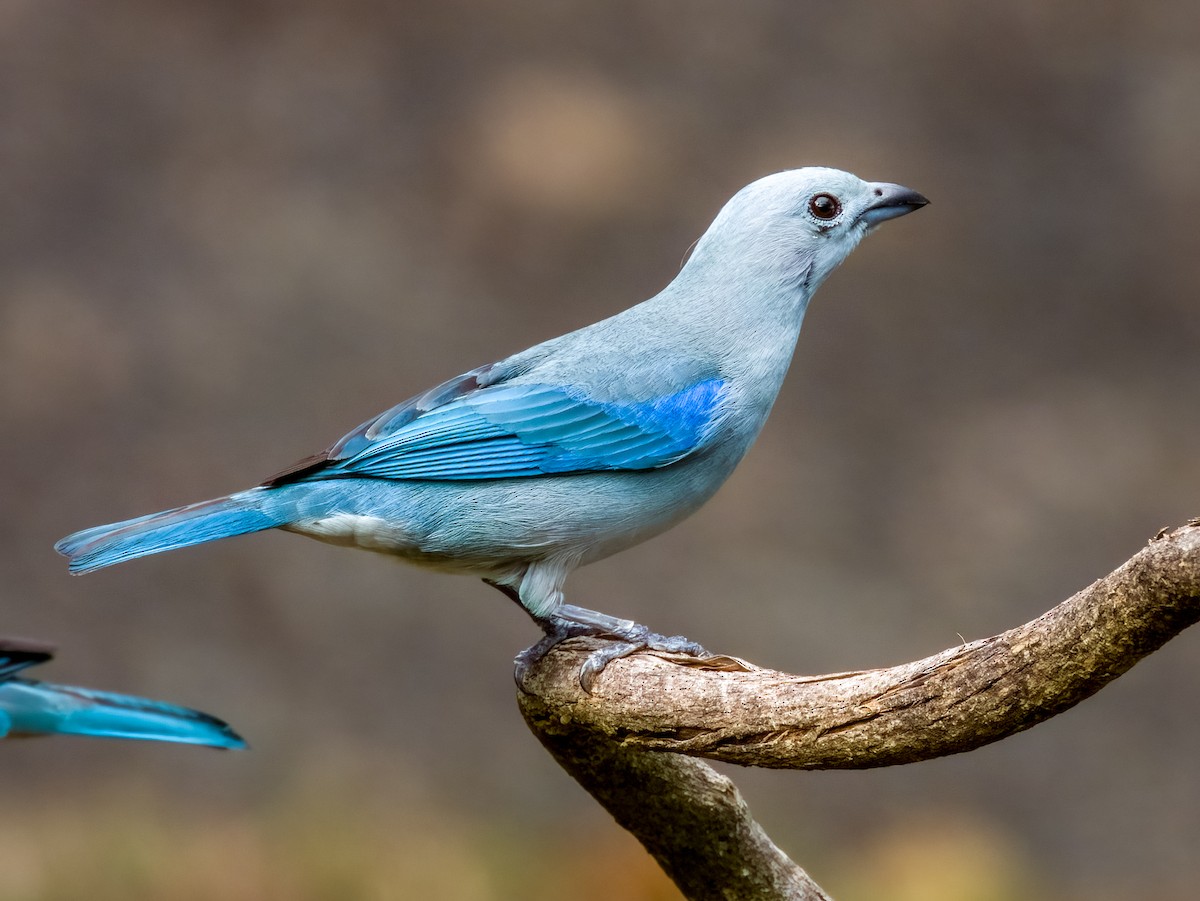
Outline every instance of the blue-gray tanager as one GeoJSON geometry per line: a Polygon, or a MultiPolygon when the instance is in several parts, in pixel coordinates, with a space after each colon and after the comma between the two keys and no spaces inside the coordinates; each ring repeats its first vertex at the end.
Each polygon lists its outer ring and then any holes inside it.
{"type": "Polygon", "coordinates": [[[640,626],[563,602],[563,582],[571,571],[661,533],[699,508],[724,482],[760,432],[786,373],[810,297],[873,227],[927,204],[920,194],[895,184],[871,183],[834,168],[805,168],[767,176],[740,190],[718,214],[675,279],[655,297],[609,318],[459,376],[368,421],[327,450],[244,492],[70,535],[56,545],[76,574],[157,552],[276,527],[329,542],[385,553],[436,569],[476,574],[518,601],[545,630],[544,648],[568,635],[603,634],[623,642],[588,664],[594,674],[611,658],[644,647],[703,652],[681,638],[663,639],[640,626]]]}
{"type": "Polygon", "coordinates": [[[58,734],[69,734],[97,737],[150,740],[212,746],[226,749],[245,748],[245,742],[224,722],[201,712],[144,698],[47,683],[18,677],[19,670],[50,660],[54,650],[44,644],[12,639],[0,639],[0,738],[58,734]]]}

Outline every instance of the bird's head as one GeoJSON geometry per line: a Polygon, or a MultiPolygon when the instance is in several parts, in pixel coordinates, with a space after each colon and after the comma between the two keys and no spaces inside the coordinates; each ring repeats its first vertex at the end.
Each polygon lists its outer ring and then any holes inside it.
{"type": "Polygon", "coordinates": [[[752,268],[758,275],[770,275],[801,287],[807,296],[852,251],[866,234],[886,220],[907,214],[929,203],[925,196],[896,184],[865,181],[845,171],[820,167],[809,167],[772,174],[756,181],[739,191],[723,208],[697,246],[696,255],[709,264],[719,261],[728,269],[752,268]]]}

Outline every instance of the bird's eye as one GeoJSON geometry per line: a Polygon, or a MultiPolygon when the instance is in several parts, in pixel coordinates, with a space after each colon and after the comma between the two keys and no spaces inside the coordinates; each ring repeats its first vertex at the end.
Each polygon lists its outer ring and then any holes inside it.
{"type": "Polygon", "coordinates": [[[821,220],[830,220],[834,218],[841,212],[842,208],[840,201],[833,195],[826,193],[821,193],[814,196],[809,203],[809,210],[814,217],[821,220]]]}

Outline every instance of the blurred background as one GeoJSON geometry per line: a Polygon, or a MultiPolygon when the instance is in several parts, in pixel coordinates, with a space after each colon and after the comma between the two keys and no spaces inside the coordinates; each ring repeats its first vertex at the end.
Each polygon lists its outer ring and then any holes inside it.
{"type": "MultiPolygon", "coordinates": [[[[571,598],[781,670],[810,673],[894,664],[1024,622],[1120,564],[1159,529],[1200,513],[1200,165],[1200,20],[1189,0],[981,4],[512,0],[193,2],[0,2],[0,605],[0,633],[57,641],[61,655],[43,677],[171,699],[225,716],[253,743],[249,754],[68,739],[0,744],[0,899],[677,899],[642,849],[561,772],[523,726],[513,699],[511,657],[538,636],[520,611],[485,586],[274,532],[184,551],[72,580],[50,545],[67,532],[246,487],[330,442],[371,415],[445,378],[615,312],[661,289],[722,203],[743,184],[778,169],[823,163],[922,190],[933,206],[874,235],[816,297],[788,381],[762,439],[715,501],[677,530],[573,577],[571,598]]],[[[1186,634],[1085,704],[1032,731],[965,756],[868,773],[731,772],[769,833],[840,900],[1193,899],[1200,874],[1200,638],[1186,634]]]]}

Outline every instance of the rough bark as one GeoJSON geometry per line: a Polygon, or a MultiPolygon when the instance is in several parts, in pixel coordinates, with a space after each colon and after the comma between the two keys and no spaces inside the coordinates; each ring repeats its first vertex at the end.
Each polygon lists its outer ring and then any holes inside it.
{"type": "Polygon", "coordinates": [[[1200,519],[1163,533],[1121,567],[1034,620],[996,636],[951,648],[924,659],[891,668],[815,676],[788,675],[724,656],[705,661],[642,652],[609,664],[588,695],[580,687],[577,672],[597,640],[574,639],[554,649],[527,672],[517,697],[528,724],[563,767],[647,847],[689,900],[812,899],[828,897],[759,829],[733,785],[695,756],[745,765],[797,769],[865,768],[911,762],[966,751],[1034,726],[1091,695],[1200,618],[1200,519]]]}

